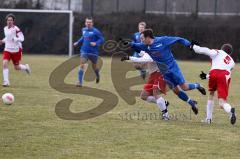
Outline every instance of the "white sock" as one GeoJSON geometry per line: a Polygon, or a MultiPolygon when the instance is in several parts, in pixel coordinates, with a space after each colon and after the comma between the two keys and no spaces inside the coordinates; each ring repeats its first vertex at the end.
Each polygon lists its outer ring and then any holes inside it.
{"type": "Polygon", "coordinates": [[[213,108],[214,106],[214,101],[212,100],[208,100],[206,108],[206,113],[207,117],[205,118],[209,119],[212,119],[213,108]]]}
{"type": "Polygon", "coordinates": [[[164,98],[162,97],[161,97],[156,100],[156,101],[158,108],[162,111],[167,109],[164,98]]]}
{"type": "Polygon", "coordinates": [[[10,69],[6,68],[4,69],[3,70],[3,80],[7,82],[9,82],[9,70],[10,69]]]}
{"type": "Polygon", "coordinates": [[[169,116],[168,112],[167,112],[163,114],[163,117],[169,117],[169,116]]]}
{"type": "Polygon", "coordinates": [[[223,109],[228,113],[232,112],[231,111],[231,105],[227,103],[224,103],[223,105],[223,109]]]}
{"type": "Polygon", "coordinates": [[[19,63],[20,70],[25,71],[27,69],[26,65],[20,64],[19,63]]]}
{"type": "Polygon", "coordinates": [[[156,103],[156,98],[153,96],[148,96],[146,100],[148,101],[146,102],[155,103],[156,103]]]}

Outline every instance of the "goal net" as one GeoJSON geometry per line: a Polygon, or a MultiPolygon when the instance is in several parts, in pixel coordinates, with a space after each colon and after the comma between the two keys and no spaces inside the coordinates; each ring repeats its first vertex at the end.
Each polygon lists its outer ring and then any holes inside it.
{"type": "Polygon", "coordinates": [[[72,43],[73,21],[73,15],[72,11],[54,10],[47,10],[13,9],[0,9],[0,21],[1,19],[0,27],[1,31],[0,32],[0,40],[4,37],[3,29],[6,24],[5,17],[7,14],[12,13],[16,16],[15,24],[21,29],[25,37],[25,40],[23,44],[24,53],[39,54],[68,54],[70,57],[72,54],[72,43]]]}

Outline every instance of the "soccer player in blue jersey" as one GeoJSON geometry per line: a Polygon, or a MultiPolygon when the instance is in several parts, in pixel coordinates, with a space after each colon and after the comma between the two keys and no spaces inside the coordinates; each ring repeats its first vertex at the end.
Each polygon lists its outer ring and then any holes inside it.
{"type": "Polygon", "coordinates": [[[97,28],[93,27],[93,20],[91,17],[87,17],[85,20],[85,26],[87,26],[82,29],[82,35],[80,39],[76,42],[74,44],[75,47],[79,45],[81,45],[80,54],[81,59],[80,60],[80,67],[78,73],[78,81],[76,85],[76,86],[80,87],[83,85],[84,69],[87,62],[89,59],[92,63],[92,67],[95,72],[96,76],[96,83],[99,83],[100,79],[99,68],[98,70],[97,64],[99,53],[99,46],[104,43],[104,38],[102,34],[97,28]]]}
{"type": "Polygon", "coordinates": [[[171,51],[171,46],[176,43],[179,43],[190,48],[191,48],[193,44],[187,40],[183,38],[179,37],[164,36],[158,37],[154,37],[153,32],[151,29],[145,29],[141,34],[142,43],[136,43],[132,42],[129,44],[133,47],[132,48],[139,51],[140,50],[147,52],[151,57],[157,64],[159,68],[159,69],[163,75],[165,80],[169,86],[173,89],[174,93],[178,95],[179,98],[186,102],[191,106],[194,113],[198,115],[198,109],[195,102],[191,99],[188,96],[184,91],[195,89],[197,89],[204,95],[206,95],[206,92],[204,88],[198,83],[186,83],[186,82],[182,73],[171,51]]]}
{"type": "MultiPolygon", "coordinates": [[[[142,42],[141,41],[141,32],[145,30],[146,26],[146,23],[144,22],[140,22],[138,25],[138,32],[134,33],[133,38],[132,37],[133,42],[138,43],[142,42]]],[[[146,77],[146,70],[141,67],[142,64],[136,63],[134,63],[134,67],[141,72],[140,73],[140,74],[143,79],[147,78],[146,77]]],[[[135,57],[140,57],[138,52],[135,51],[133,55],[135,57]]]]}

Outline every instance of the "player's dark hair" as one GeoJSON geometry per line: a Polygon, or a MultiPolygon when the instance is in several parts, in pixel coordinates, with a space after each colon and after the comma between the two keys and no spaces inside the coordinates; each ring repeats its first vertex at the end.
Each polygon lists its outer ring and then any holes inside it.
{"type": "Polygon", "coordinates": [[[233,50],[233,49],[232,45],[227,43],[228,44],[224,44],[221,46],[221,50],[225,51],[227,54],[232,54],[233,50]]]}
{"type": "Polygon", "coordinates": [[[155,39],[154,38],[153,30],[151,29],[146,29],[141,33],[145,38],[150,37],[151,39],[155,39]]]}
{"type": "Polygon", "coordinates": [[[86,17],[85,20],[88,20],[86,19],[91,20],[93,21],[93,18],[91,17],[86,17]]]}
{"type": "Polygon", "coordinates": [[[13,20],[14,22],[16,18],[14,14],[10,13],[11,14],[6,15],[5,20],[7,20],[10,16],[13,20]]]}

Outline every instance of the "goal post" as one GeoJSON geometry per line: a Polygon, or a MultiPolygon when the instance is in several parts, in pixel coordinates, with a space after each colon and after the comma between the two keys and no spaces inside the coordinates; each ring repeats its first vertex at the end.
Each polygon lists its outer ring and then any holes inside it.
{"type": "MultiPolygon", "coordinates": [[[[45,10],[29,9],[0,9],[0,13],[3,12],[7,13],[5,14],[12,13],[35,13],[48,14],[46,13],[55,14],[68,14],[69,16],[69,17],[68,24],[69,22],[68,28],[69,26],[68,31],[69,32],[68,39],[68,55],[71,57],[73,54],[73,26],[74,20],[73,11],[69,10],[45,10]]],[[[19,27],[21,27],[20,25],[19,27]]]]}

